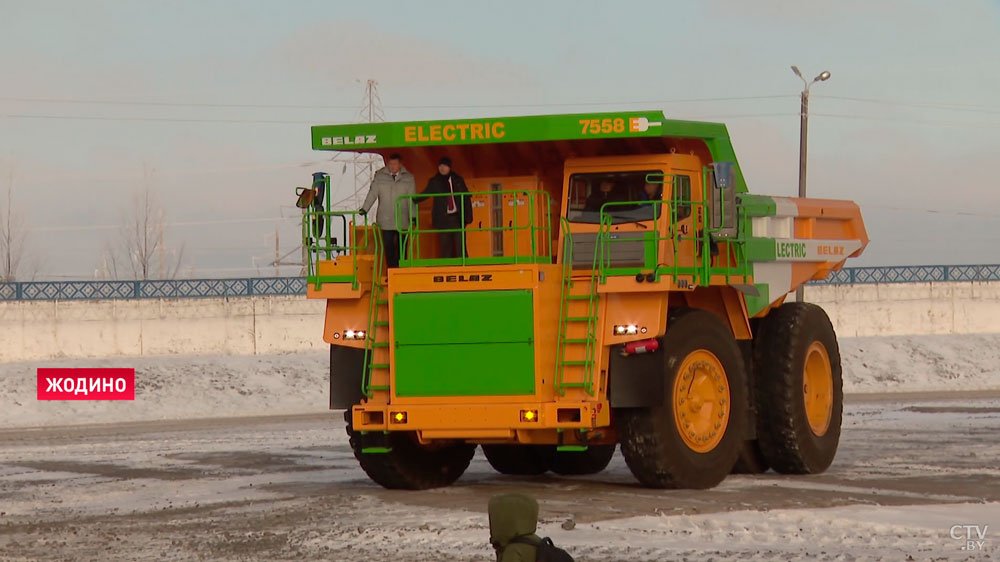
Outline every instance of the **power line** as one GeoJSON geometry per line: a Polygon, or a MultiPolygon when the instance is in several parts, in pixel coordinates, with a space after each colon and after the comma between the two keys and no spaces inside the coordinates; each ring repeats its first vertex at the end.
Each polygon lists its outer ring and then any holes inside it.
{"type": "MultiPolygon", "coordinates": [[[[357,106],[349,105],[268,104],[230,103],[137,101],[132,100],[83,99],[69,98],[45,98],[1,96],[0,101],[38,103],[90,105],[111,105],[167,107],[217,108],[258,109],[348,109],[357,110],[357,106]]],[[[511,108],[592,106],[715,102],[716,101],[737,101],[773,99],[797,97],[791,94],[741,96],[634,101],[616,101],[612,100],[598,101],[522,103],[421,105],[422,104],[384,105],[389,109],[430,109],[511,108]]]]}
{"type": "MultiPolygon", "coordinates": [[[[269,124],[292,125],[315,125],[316,121],[276,120],[238,119],[208,119],[186,118],[156,117],[121,117],[99,116],[65,115],[17,114],[0,114],[1,117],[21,119],[60,120],[86,120],[101,121],[152,122],[203,123],[240,124],[269,124]]],[[[722,119],[768,117],[798,115],[795,113],[782,112],[782,113],[737,114],[697,117],[703,119],[722,119]]],[[[684,119],[693,119],[693,116],[684,116],[684,119]]],[[[650,102],[638,102],[642,103],[652,103],[650,102]]]]}
{"type": "Polygon", "coordinates": [[[975,112],[993,114],[1000,114],[1000,110],[996,106],[992,106],[943,102],[927,102],[883,99],[845,96],[828,95],[816,96],[818,97],[828,99],[857,102],[896,106],[903,106],[930,109],[939,109],[946,110],[975,112]]]}
{"type": "Polygon", "coordinates": [[[557,103],[530,103],[508,104],[482,104],[464,105],[460,104],[438,105],[388,105],[384,107],[391,109],[450,109],[459,108],[463,109],[470,108],[519,108],[591,106],[602,106],[658,104],[711,102],[726,101],[738,101],[789,98],[798,96],[790,94],[781,94],[778,95],[742,96],[702,98],[688,98],[668,100],[620,101],[563,102],[557,103]]]}
{"type": "Polygon", "coordinates": [[[137,121],[160,122],[207,123],[273,124],[293,125],[314,124],[314,121],[270,120],[248,119],[213,119],[179,118],[135,117],[82,116],[78,115],[53,115],[31,114],[1,114],[2,117],[22,119],[54,119],[63,120],[67,119],[78,120],[113,121],[137,121]]]}
{"type": "Polygon", "coordinates": [[[844,119],[874,121],[884,121],[901,122],[913,124],[923,124],[953,126],[982,127],[991,128],[1000,127],[1000,122],[981,122],[965,121],[943,120],[934,120],[914,119],[902,117],[884,116],[874,116],[847,114],[823,113],[810,113],[810,116],[826,117],[844,119]]]}
{"type": "MultiPolygon", "coordinates": [[[[168,221],[163,224],[167,227],[186,226],[201,226],[225,224],[259,223],[266,222],[283,222],[300,221],[301,217],[291,217],[253,218],[221,219],[197,221],[168,221]]],[[[124,227],[120,224],[113,225],[87,225],[65,226],[56,226],[32,228],[33,231],[39,231],[46,232],[115,230],[124,227]]]]}
{"type": "Polygon", "coordinates": [[[63,104],[104,105],[150,106],[157,107],[222,108],[265,109],[355,109],[355,106],[339,105],[272,104],[215,103],[195,102],[170,102],[148,101],[86,99],[54,98],[12,97],[2,96],[0,101],[63,104]]]}
{"type": "Polygon", "coordinates": [[[937,209],[913,207],[905,207],[874,204],[864,204],[863,208],[875,208],[900,212],[935,214],[962,217],[976,217],[983,218],[1000,219],[1000,214],[986,213],[979,212],[948,209],[937,209]]]}

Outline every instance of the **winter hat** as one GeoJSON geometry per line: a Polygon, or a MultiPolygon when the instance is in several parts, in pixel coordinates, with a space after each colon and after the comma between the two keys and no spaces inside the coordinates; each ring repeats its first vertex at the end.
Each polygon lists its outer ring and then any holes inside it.
{"type": "Polygon", "coordinates": [[[452,162],[450,158],[446,156],[440,158],[438,165],[445,165],[449,167],[450,169],[452,166],[452,162]]]}

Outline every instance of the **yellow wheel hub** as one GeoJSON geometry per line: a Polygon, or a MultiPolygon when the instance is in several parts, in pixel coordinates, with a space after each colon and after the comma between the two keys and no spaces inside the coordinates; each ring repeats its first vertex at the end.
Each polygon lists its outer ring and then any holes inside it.
{"type": "Polygon", "coordinates": [[[708,350],[700,349],[689,354],[681,363],[673,386],[673,406],[674,418],[678,431],[686,445],[695,452],[704,453],[711,451],[718,445],[726,431],[731,409],[731,399],[728,378],[720,360],[708,350]]]}
{"type": "Polygon", "coordinates": [[[803,374],[803,393],[806,415],[811,431],[817,436],[823,436],[828,430],[832,415],[833,403],[833,382],[832,369],[826,348],[820,341],[814,341],[807,350],[803,374]]]}

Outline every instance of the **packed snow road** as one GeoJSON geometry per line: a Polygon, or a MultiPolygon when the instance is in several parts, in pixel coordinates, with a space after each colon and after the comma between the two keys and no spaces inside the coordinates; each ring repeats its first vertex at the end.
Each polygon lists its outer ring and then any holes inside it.
{"type": "Polygon", "coordinates": [[[502,491],[523,491],[539,498],[542,508],[541,534],[550,536],[581,560],[748,560],[771,559],[860,560],[1000,559],[1000,395],[964,394],[848,397],[840,453],[828,473],[815,476],[731,476],[718,488],[706,491],[649,490],[637,486],[619,454],[605,473],[586,478],[514,478],[495,474],[479,454],[455,487],[423,492],[391,492],[373,485],[358,467],[346,443],[340,414],[133,423],[0,431],[0,560],[277,560],[282,559],[377,560],[492,560],[485,510],[488,497],[502,491]],[[987,526],[981,550],[966,550],[966,529],[955,525],[987,526]]]}

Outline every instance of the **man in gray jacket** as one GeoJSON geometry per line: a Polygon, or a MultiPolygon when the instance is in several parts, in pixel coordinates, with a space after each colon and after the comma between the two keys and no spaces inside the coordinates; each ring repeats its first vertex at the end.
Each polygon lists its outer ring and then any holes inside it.
{"type": "Polygon", "coordinates": [[[408,172],[402,164],[402,160],[400,154],[391,154],[388,160],[388,165],[380,169],[375,173],[369,192],[359,213],[364,216],[376,201],[379,203],[375,222],[381,230],[384,250],[388,267],[394,268],[399,266],[401,243],[398,228],[409,228],[411,200],[406,199],[397,203],[397,198],[404,195],[413,195],[415,191],[415,181],[413,175],[408,172]]]}

